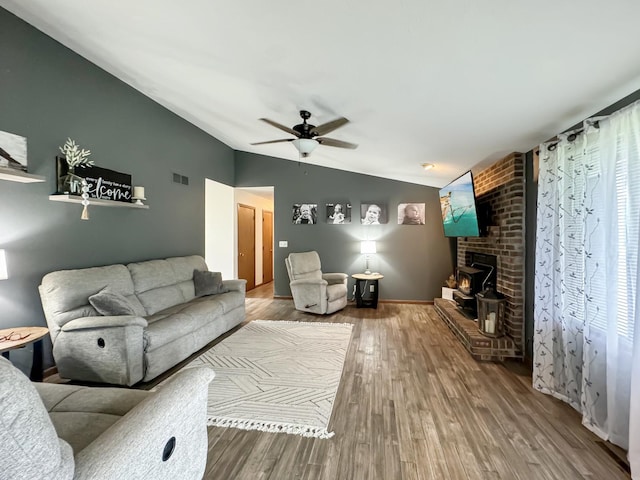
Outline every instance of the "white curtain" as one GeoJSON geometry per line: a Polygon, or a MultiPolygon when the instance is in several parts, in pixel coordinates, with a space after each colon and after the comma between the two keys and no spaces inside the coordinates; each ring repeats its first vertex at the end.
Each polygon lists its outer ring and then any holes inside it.
{"type": "Polygon", "coordinates": [[[640,103],[636,103],[608,117],[588,120],[579,131],[560,135],[556,141],[541,145],[538,190],[534,318],[535,323],[533,384],[535,388],[565,401],[582,413],[584,425],[602,438],[629,449],[634,478],[640,478],[640,463],[635,452],[640,450],[640,409],[630,409],[631,390],[639,404],[640,384],[640,338],[634,339],[634,331],[640,337],[638,287],[640,231],[640,103]]]}

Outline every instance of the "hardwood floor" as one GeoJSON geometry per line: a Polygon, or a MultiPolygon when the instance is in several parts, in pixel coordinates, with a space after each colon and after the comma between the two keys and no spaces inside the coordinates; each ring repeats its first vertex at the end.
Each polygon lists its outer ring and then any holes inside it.
{"type": "Polygon", "coordinates": [[[476,363],[458,342],[430,305],[380,303],[377,310],[359,309],[351,305],[334,315],[318,316],[295,311],[291,299],[272,299],[272,284],[266,284],[247,293],[247,321],[258,319],[318,322],[348,322],[354,325],[351,341],[329,428],[336,436],[327,440],[215,427],[209,427],[209,453],[205,479],[263,479],[276,480],[299,479],[448,479],[629,479],[628,475],[606,451],[598,438],[581,425],[578,413],[562,402],[532,390],[530,377],[520,363],[476,363]]]}

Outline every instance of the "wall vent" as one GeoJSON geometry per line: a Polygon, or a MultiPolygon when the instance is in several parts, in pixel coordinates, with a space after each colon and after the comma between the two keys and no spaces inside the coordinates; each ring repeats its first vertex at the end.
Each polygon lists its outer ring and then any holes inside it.
{"type": "Polygon", "coordinates": [[[189,179],[187,176],[181,175],[177,173],[172,173],[173,178],[173,182],[176,183],[184,185],[189,185],[189,179]]]}

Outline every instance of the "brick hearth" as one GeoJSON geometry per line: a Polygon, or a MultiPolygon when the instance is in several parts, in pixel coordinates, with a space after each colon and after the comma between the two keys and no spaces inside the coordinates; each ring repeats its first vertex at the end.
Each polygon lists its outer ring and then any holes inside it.
{"type": "Polygon", "coordinates": [[[456,307],[446,300],[434,299],[439,313],[474,357],[481,356],[483,360],[494,358],[514,357],[523,358],[524,344],[525,216],[525,188],[524,155],[520,153],[513,153],[478,173],[474,173],[474,185],[479,211],[491,211],[488,232],[483,233],[481,237],[462,237],[457,239],[457,267],[466,266],[469,261],[469,252],[477,252],[497,256],[497,290],[505,296],[506,302],[504,325],[507,337],[496,340],[480,335],[474,321],[455,311],[456,307]]]}
{"type": "Polygon", "coordinates": [[[436,311],[466,348],[475,360],[484,361],[501,361],[507,358],[522,358],[522,355],[515,343],[510,337],[492,338],[482,335],[478,330],[477,323],[463,315],[453,301],[440,298],[436,298],[434,301],[436,311]]]}

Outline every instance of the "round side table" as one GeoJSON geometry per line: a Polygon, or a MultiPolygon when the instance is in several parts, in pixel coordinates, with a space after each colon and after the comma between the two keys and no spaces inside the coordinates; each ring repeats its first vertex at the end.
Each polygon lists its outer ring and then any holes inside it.
{"type": "Polygon", "coordinates": [[[356,289],[355,295],[357,308],[369,307],[377,309],[378,297],[378,281],[385,277],[378,273],[364,274],[366,273],[359,273],[357,274],[351,274],[352,278],[355,279],[356,289]],[[367,286],[369,284],[369,291],[367,292],[367,286]]]}
{"type": "Polygon", "coordinates": [[[9,351],[22,348],[31,343],[34,343],[33,352],[33,360],[30,379],[34,381],[42,381],[43,377],[43,361],[42,340],[48,333],[48,328],[44,327],[14,327],[0,330],[0,351],[5,358],[10,359],[9,351]]]}

